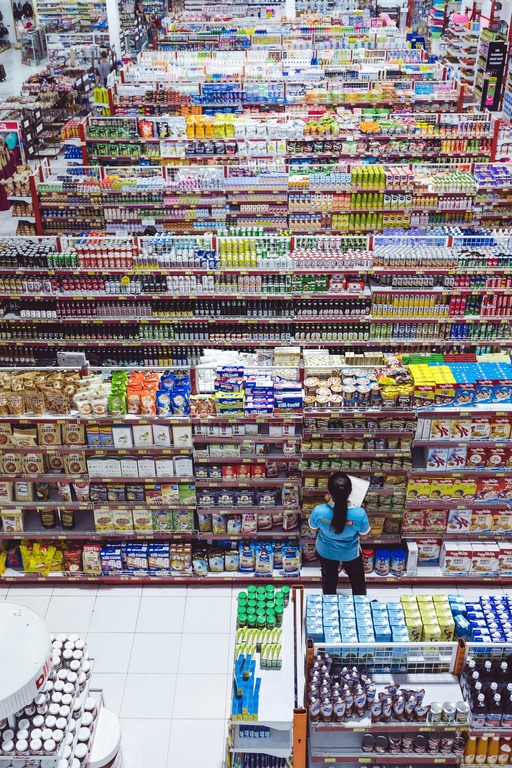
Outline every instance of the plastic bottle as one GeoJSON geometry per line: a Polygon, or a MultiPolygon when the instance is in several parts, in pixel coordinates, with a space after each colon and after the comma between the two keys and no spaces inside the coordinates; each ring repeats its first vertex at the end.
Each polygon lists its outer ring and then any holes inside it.
{"type": "Polygon", "coordinates": [[[500,751],[500,738],[497,736],[493,736],[490,741],[488,747],[487,760],[487,764],[492,765],[497,763],[499,751],[500,751]]]}
{"type": "Polygon", "coordinates": [[[488,736],[483,736],[478,739],[475,758],[475,763],[481,765],[485,764],[487,760],[488,744],[489,740],[488,736]]]}
{"type": "Polygon", "coordinates": [[[475,736],[470,736],[466,744],[464,755],[464,764],[471,765],[475,763],[476,755],[477,744],[477,740],[475,736]]]}

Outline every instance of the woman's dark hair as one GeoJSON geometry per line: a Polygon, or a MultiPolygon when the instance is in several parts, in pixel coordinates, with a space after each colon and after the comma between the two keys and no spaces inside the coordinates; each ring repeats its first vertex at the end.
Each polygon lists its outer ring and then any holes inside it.
{"type": "Polygon", "coordinates": [[[333,515],[330,528],[337,534],[341,534],[344,531],[347,519],[348,507],[348,500],[352,490],[352,484],[350,478],[346,473],[340,472],[335,472],[329,477],[328,484],[328,490],[334,502],[333,515]]]}

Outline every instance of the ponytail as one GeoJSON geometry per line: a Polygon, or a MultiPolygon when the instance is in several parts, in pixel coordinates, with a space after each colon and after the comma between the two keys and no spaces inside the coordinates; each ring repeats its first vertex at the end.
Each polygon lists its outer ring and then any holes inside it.
{"type": "Polygon", "coordinates": [[[344,531],[346,525],[348,513],[348,500],[352,490],[352,484],[349,476],[342,472],[336,472],[329,477],[328,484],[328,490],[334,502],[333,515],[330,528],[333,532],[339,535],[344,531]]]}

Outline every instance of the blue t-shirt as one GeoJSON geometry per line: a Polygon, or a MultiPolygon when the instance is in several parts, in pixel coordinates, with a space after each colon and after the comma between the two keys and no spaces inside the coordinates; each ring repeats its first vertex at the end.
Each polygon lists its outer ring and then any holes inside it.
{"type": "Polygon", "coordinates": [[[351,506],[348,510],[345,528],[340,534],[336,534],[331,528],[333,508],[325,503],[314,507],[309,520],[310,529],[318,530],[316,546],[317,552],[323,557],[334,560],[347,561],[357,558],[359,554],[359,534],[365,535],[371,532],[367,514],[363,508],[351,506]]]}

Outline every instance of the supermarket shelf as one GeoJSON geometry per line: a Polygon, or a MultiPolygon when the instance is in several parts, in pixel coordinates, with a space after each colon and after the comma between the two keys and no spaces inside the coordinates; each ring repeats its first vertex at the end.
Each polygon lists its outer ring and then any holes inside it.
{"type": "MultiPolygon", "coordinates": [[[[253,486],[285,486],[285,487],[301,485],[302,481],[302,477],[294,478],[274,478],[267,477],[263,478],[246,478],[238,480],[227,480],[223,478],[208,480],[195,480],[197,488],[207,488],[230,487],[245,488],[253,486]]],[[[233,459],[230,463],[236,463],[233,459]]]]}
{"type": "Polygon", "coordinates": [[[413,753],[409,755],[399,754],[388,755],[386,754],[372,754],[364,753],[350,754],[331,751],[324,754],[309,754],[309,761],[312,763],[323,763],[327,764],[348,763],[357,763],[361,764],[385,762],[392,756],[392,764],[460,764],[460,756],[452,755],[444,755],[422,754],[413,753]]]}
{"type": "MultiPolygon", "coordinates": [[[[196,455],[194,459],[195,464],[259,464],[265,464],[269,461],[301,462],[302,458],[300,455],[293,455],[289,456],[282,454],[277,454],[267,453],[265,454],[243,454],[235,456],[200,456],[196,455]]],[[[195,442],[201,442],[200,439],[195,442]]],[[[286,441],[286,438],[281,439],[286,441]]]]}
{"type": "Polygon", "coordinates": [[[491,507],[496,510],[507,511],[512,507],[512,499],[510,503],[498,503],[486,501],[479,502],[472,499],[465,501],[461,498],[445,499],[430,499],[417,501],[409,498],[404,501],[408,509],[429,509],[433,508],[450,509],[487,509],[491,507]]]}

